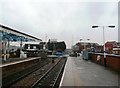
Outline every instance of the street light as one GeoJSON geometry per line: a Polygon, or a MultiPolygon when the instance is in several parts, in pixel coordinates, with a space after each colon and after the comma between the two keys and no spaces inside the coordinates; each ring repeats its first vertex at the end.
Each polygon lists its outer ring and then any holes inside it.
{"type": "MultiPolygon", "coordinates": [[[[84,50],[86,48],[85,43],[85,39],[84,42],[84,50]]],[[[86,39],[89,41],[91,39],[86,39]]],[[[80,39],[81,42],[83,39],[80,39]]]]}
{"type": "Polygon", "coordinates": [[[92,26],[92,28],[96,28],[101,27],[103,28],[103,44],[104,56],[104,65],[106,68],[106,60],[105,47],[105,35],[104,28],[107,27],[111,28],[115,28],[115,26],[92,26]]]}
{"type": "Polygon", "coordinates": [[[80,39],[81,42],[83,39],[80,39]]]}

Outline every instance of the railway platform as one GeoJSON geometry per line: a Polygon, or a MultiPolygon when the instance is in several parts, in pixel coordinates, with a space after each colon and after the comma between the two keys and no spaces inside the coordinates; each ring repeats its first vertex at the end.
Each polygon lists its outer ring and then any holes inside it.
{"type": "Polygon", "coordinates": [[[113,88],[111,87],[119,88],[118,85],[119,87],[120,78],[119,80],[120,76],[119,77],[118,73],[114,72],[109,69],[102,66],[94,63],[90,61],[87,61],[83,60],[81,56],[77,57],[68,57],[66,64],[61,81],[59,86],[61,87],[59,88],[64,88],[66,86],[70,87],[73,86],[73,87],[77,86],[81,87],[79,86],[96,86],[99,87],[97,86],[106,87],[104,88],[109,87],[113,88]]]}
{"type": "Polygon", "coordinates": [[[5,65],[15,63],[22,62],[27,60],[31,60],[37,58],[41,58],[39,57],[31,57],[27,58],[10,58],[5,61],[3,61],[2,60],[1,65],[5,65]]]}

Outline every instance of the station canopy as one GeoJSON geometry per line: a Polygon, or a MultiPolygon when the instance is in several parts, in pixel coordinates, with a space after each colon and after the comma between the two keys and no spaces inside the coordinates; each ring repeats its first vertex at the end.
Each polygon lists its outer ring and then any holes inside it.
{"type": "Polygon", "coordinates": [[[16,30],[9,27],[8,27],[1,25],[0,26],[0,35],[2,38],[2,40],[15,41],[13,42],[22,41],[26,42],[31,41],[43,41],[40,39],[35,37],[22,32],[16,30]]]}

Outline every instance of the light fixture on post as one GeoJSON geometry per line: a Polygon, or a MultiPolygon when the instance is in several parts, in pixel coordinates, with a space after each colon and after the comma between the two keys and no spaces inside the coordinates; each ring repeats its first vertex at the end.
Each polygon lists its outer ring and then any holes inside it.
{"type": "Polygon", "coordinates": [[[107,66],[106,63],[106,59],[105,46],[105,32],[104,31],[105,27],[114,28],[116,27],[114,26],[92,26],[92,28],[96,28],[101,27],[103,28],[103,47],[104,53],[103,51],[104,55],[104,66],[106,67],[107,66]]]}
{"type": "MultiPolygon", "coordinates": [[[[85,40],[82,39],[79,40],[82,41],[83,40],[84,42],[83,41],[84,45],[84,50],[86,48],[85,44],[85,40]]],[[[88,42],[90,39],[87,39],[88,42]]]]}

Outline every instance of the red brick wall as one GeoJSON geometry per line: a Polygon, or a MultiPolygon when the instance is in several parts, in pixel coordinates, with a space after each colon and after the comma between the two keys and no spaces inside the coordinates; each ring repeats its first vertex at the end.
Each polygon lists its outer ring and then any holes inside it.
{"type": "Polygon", "coordinates": [[[107,56],[107,66],[115,70],[120,71],[120,57],[111,56],[107,56]]]}
{"type": "MultiPolygon", "coordinates": [[[[115,55],[117,56],[112,55],[108,55],[106,56],[106,60],[107,64],[106,62],[108,68],[113,69],[111,70],[119,71],[120,73],[120,56],[115,55]]],[[[91,61],[99,64],[104,65],[104,61],[103,54],[92,54],[91,59],[91,61]],[[99,60],[97,60],[97,56],[100,55],[101,59],[99,60]]]]}

